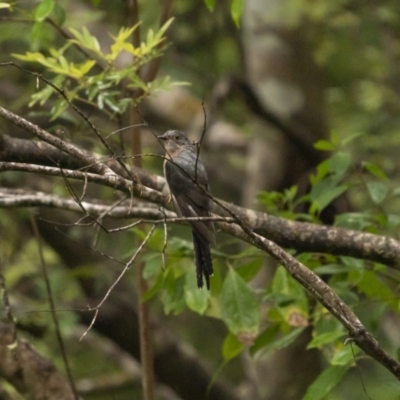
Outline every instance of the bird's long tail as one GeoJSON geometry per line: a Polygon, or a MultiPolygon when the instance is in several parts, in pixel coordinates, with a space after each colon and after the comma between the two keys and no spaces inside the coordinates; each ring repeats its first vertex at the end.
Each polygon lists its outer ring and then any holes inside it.
{"type": "Polygon", "coordinates": [[[207,289],[210,289],[210,278],[213,274],[212,258],[211,253],[210,244],[206,241],[198,234],[194,231],[192,231],[194,250],[196,268],[197,284],[199,288],[203,288],[203,276],[205,277],[207,289]]]}

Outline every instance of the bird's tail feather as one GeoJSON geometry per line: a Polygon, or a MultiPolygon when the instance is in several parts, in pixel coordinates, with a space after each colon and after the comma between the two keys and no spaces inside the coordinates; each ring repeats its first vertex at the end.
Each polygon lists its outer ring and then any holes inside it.
{"type": "Polygon", "coordinates": [[[203,288],[203,275],[206,281],[207,289],[210,289],[210,278],[213,274],[212,258],[210,244],[207,242],[199,235],[194,231],[192,231],[193,239],[195,260],[196,268],[197,284],[199,288],[203,288]]]}

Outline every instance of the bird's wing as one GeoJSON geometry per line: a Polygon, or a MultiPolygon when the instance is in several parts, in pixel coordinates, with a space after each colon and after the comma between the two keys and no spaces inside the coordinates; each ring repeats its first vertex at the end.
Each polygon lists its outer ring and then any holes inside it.
{"type": "MultiPolygon", "coordinates": [[[[210,204],[208,195],[209,189],[204,167],[199,163],[202,168],[196,178],[196,183],[191,179],[182,167],[177,164],[167,161],[165,165],[165,175],[178,213],[186,217],[205,217],[210,216],[209,205],[210,204]]],[[[205,242],[211,243],[215,243],[214,234],[214,230],[212,222],[200,221],[191,221],[190,223],[193,228],[205,242]]],[[[184,160],[189,161],[183,165],[189,164],[194,160],[184,160]]]]}

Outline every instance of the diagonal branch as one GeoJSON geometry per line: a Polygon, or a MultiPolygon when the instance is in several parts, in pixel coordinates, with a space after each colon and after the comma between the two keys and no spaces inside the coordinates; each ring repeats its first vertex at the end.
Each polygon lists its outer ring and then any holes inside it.
{"type": "Polygon", "coordinates": [[[359,319],[353,312],[321,278],[280,247],[271,241],[253,232],[241,223],[242,227],[234,224],[218,223],[235,236],[249,242],[256,247],[268,253],[284,267],[290,274],[294,278],[345,327],[348,332],[351,339],[367,354],[383,365],[387,369],[400,381],[400,363],[386,352],[380,345],[377,339],[369,333],[359,319]]]}
{"type": "Polygon", "coordinates": [[[7,120],[15,125],[32,134],[38,138],[54,146],[62,151],[67,153],[88,165],[92,167],[94,171],[102,175],[108,174],[115,175],[113,171],[103,163],[99,163],[90,153],[86,152],[78,147],[49,133],[38,126],[13,113],[10,111],[0,107],[0,115],[7,120]]]}

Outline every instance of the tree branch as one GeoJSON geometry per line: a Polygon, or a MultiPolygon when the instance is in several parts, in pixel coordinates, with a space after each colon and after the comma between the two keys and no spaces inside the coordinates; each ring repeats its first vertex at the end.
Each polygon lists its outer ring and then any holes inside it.
{"type": "MultiPolygon", "coordinates": [[[[223,206],[232,211],[245,223],[257,233],[271,240],[282,247],[295,249],[299,252],[316,252],[349,256],[381,263],[399,269],[400,265],[400,242],[391,238],[348,229],[289,220],[237,206],[233,204],[218,200],[223,206]]],[[[61,174],[60,168],[52,167],[38,166],[31,164],[0,162],[0,171],[25,171],[69,178],[92,182],[120,190],[128,194],[133,194],[142,199],[168,207],[168,197],[137,182],[132,187],[132,182],[115,174],[112,176],[64,169],[61,174]]],[[[215,204],[213,212],[218,215],[227,216],[227,212],[215,204]]],[[[157,186],[164,182],[162,177],[148,179],[157,186]]],[[[3,202],[3,207],[10,207],[13,205],[8,198],[7,202],[3,202]]]]}
{"type": "MultiPolygon", "coordinates": [[[[255,246],[269,254],[283,265],[293,277],[297,280],[325,307],[335,316],[348,331],[351,339],[364,351],[383,365],[400,380],[400,364],[383,350],[379,343],[365,328],[358,318],[350,309],[334,292],[324,281],[297,260],[274,243],[253,232],[248,228],[246,230],[231,221],[228,223],[219,221],[218,226],[228,233],[255,246]]],[[[119,206],[118,214],[124,209],[128,211],[130,207],[125,207],[119,206]]],[[[68,199],[58,199],[63,203],[68,204],[68,199]]],[[[105,211],[98,208],[100,206],[94,206],[96,211],[105,211]]],[[[39,196],[35,199],[39,202],[44,198],[39,196]]],[[[46,195],[47,198],[53,197],[53,201],[57,196],[46,195]]],[[[76,204],[76,211],[81,211],[80,207],[76,204]]],[[[176,221],[182,221],[182,218],[177,218],[176,221]]],[[[154,213],[150,212],[151,216],[156,216],[154,213]]],[[[0,198],[0,206],[2,206],[1,197],[0,198]]],[[[165,220],[161,218],[160,223],[165,220]]]]}
{"type": "Polygon", "coordinates": [[[18,359],[15,358],[13,351],[9,345],[12,343],[12,328],[10,324],[0,322],[0,375],[8,381],[22,393],[26,393],[30,399],[37,400],[74,400],[75,398],[69,384],[61,374],[57,370],[53,363],[38,353],[28,344],[24,341],[19,339],[17,345],[18,359]]]}
{"type": "Polygon", "coordinates": [[[96,172],[102,175],[107,174],[116,175],[113,171],[103,163],[99,163],[91,154],[64,140],[52,135],[36,125],[15,114],[10,111],[0,107],[0,115],[7,120],[15,125],[32,134],[36,137],[46,142],[78,159],[85,163],[87,167],[91,166],[94,170],[96,172]]]}
{"type": "Polygon", "coordinates": [[[384,351],[377,340],[366,329],[359,319],[353,312],[336,294],[326,283],[313,272],[288,253],[271,241],[247,229],[235,224],[220,223],[219,225],[224,225],[226,230],[230,231],[236,237],[249,242],[256,247],[268,253],[283,266],[290,274],[294,278],[321,304],[344,326],[349,333],[350,338],[367,354],[379,362],[393,374],[396,378],[400,380],[400,363],[384,351]]]}

